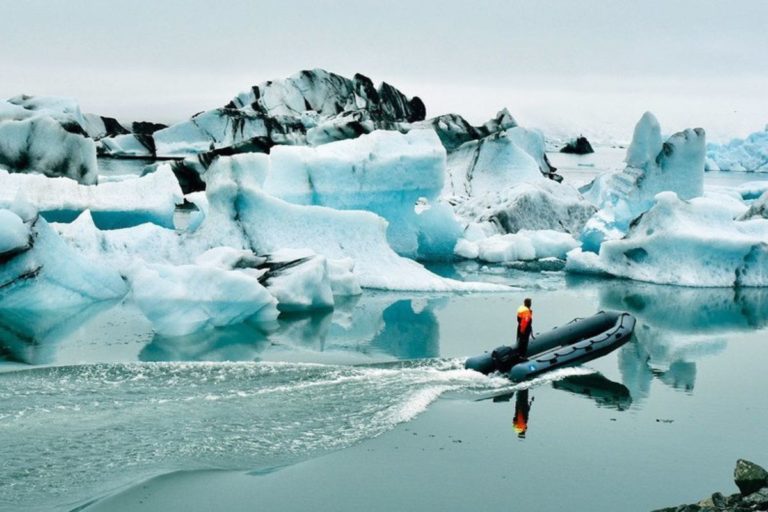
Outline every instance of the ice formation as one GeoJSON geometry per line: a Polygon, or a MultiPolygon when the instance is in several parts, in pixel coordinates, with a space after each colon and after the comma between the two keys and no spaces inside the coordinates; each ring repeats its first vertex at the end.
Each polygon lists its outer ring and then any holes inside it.
{"type": "Polygon", "coordinates": [[[768,219],[768,191],[766,191],[757,199],[753,201],[748,210],[743,215],[739,217],[739,220],[748,220],[754,218],[759,218],[768,219]]]}
{"type": "Polygon", "coordinates": [[[580,245],[570,234],[551,230],[541,230],[535,231],[521,230],[513,234],[493,235],[475,242],[462,238],[456,246],[456,254],[462,257],[497,263],[537,260],[547,258],[555,258],[564,259],[569,251],[576,248],[580,245]]]}
{"type": "Polygon", "coordinates": [[[706,152],[707,162],[707,171],[735,171],[758,172],[768,172],[768,125],[764,131],[751,134],[745,139],[735,139],[724,145],[708,144],[706,152]]]}
{"type": "Polygon", "coordinates": [[[4,120],[2,107],[0,107],[0,170],[16,173],[37,173],[53,177],[67,177],[84,184],[94,184],[97,180],[96,150],[93,140],[79,134],[69,132],[58,122],[51,117],[42,115],[16,120],[4,120]]]}
{"type": "Polygon", "coordinates": [[[182,193],[174,174],[168,166],[164,166],[154,173],[138,178],[98,185],[83,185],[66,178],[49,178],[38,175],[9,173],[0,169],[0,207],[8,207],[20,197],[35,206],[46,219],[55,222],[70,222],[85,210],[90,210],[96,225],[104,230],[130,226],[148,222],[172,228],[175,206],[183,201],[182,193]]]}
{"type": "Polygon", "coordinates": [[[689,129],[672,135],[666,142],[662,142],[661,129],[654,115],[647,111],[635,127],[632,142],[627,151],[626,168],[620,172],[601,175],[581,190],[585,197],[602,210],[586,224],[582,237],[585,249],[596,252],[603,241],[613,239],[626,232],[632,220],[650,208],[656,195],[663,191],[674,191],[682,200],[702,196],[703,190],[705,135],[703,128],[689,129]]]}
{"type": "Polygon", "coordinates": [[[269,81],[253,87],[237,96],[224,107],[195,115],[190,120],[149,133],[122,135],[101,140],[102,153],[113,156],[183,157],[226,148],[231,153],[252,151],[254,147],[269,147],[276,144],[318,144],[354,137],[379,129],[394,129],[398,123],[408,123],[424,120],[425,108],[419,97],[408,98],[393,86],[383,82],[377,90],[370,79],[359,74],[350,79],[319,69],[300,72],[286,79],[269,81]]]}
{"type": "Polygon", "coordinates": [[[46,221],[26,208],[15,208],[16,212],[0,210],[0,270],[0,309],[42,311],[75,307],[84,307],[96,302],[121,298],[128,289],[118,273],[105,263],[88,260],[67,245],[50,226],[46,221]]]}
{"type": "Polygon", "coordinates": [[[619,240],[606,240],[600,247],[598,254],[577,249],[569,252],[566,269],[573,272],[601,273],[643,281],[690,286],[737,286],[768,286],[768,219],[734,220],[735,209],[727,204],[724,208],[720,200],[703,197],[684,201],[671,192],[657,194],[654,206],[631,224],[625,237],[619,240]]]}
{"type": "Polygon", "coordinates": [[[354,272],[362,287],[394,290],[443,291],[499,288],[478,283],[462,283],[438,277],[414,261],[397,255],[388,244],[386,234],[387,224],[385,220],[371,212],[354,210],[337,210],[323,206],[292,204],[270,195],[262,190],[261,185],[269,170],[269,159],[267,155],[249,154],[249,165],[240,165],[236,158],[219,158],[206,172],[209,214],[198,230],[190,237],[222,241],[216,244],[250,249],[259,254],[267,254],[283,249],[307,249],[332,260],[352,259],[355,265],[354,272]]]}
{"type": "Polygon", "coordinates": [[[277,319],[277,301],[260,283],[258,278],[245,271],[227,270],[201,265],[136,265],[128,274],[134,301],[151,322],[155,331],[165,336],[179,336],[217,326],[234,324],[255,316],[258,321],[268,321],[277,319]]]}
{"type": "MultiPolygon", "coordinates": [[[[273,148],[270,157],[270,169],[263,187],[265,192],[294,204],[319,205],[344,210],[369,210],[388,220],[388,241],[398,254],[419,257],[419,238],[437,240],[439,233],[423,231],[436,224],[423,221],[430,215],[421,216],[414,207],[421,198],[429,202],[436,200],[443,186],[445,167],[445,152],[437,136],[430,130],[414,130],[405,134],[389,131],[377,131],[353,140],[340,141],[313,148],[309,147],[281,146],[273,148]]],[[[454,227],[452,237],[442,244],[450,251],[455,242],[460,228],[451,217],[441,219],[454,227]]]]}
{"type": "Polygon", "coordinates": [[[549,180],[540,179],[532,182],[522,183],[509,187],[502,187],[471,198],[456,206],[457,213],[460,217],[483,225],[488,234],[514,233],[523,229],[532,230],[550,229],[573,234],[578,234],[588,219],[596,212],[596,208],[584,199],[578,191],[568,185],[549,180]]]}

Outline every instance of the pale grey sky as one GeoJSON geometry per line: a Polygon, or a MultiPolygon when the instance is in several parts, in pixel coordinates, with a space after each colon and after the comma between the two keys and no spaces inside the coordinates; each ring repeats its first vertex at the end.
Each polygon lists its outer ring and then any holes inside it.
{"type": "Polygon", "coordinates": [[[0,78],[0,98],[25,93],[76,97],[84,110],[125,119],[180,120],[195,112],[225,104],[236,93],[264,80],[285,77],[303,69],[320,67],[348,76],[360,71],[378,82],[385,80],[425,101],[429,116],[454,111],[480,123],[505,105],[523,124],[554,132],[578,132],[627,138],[644,109],[654,111],[666,132],[702,125],[715,140],[762,129],[768,120],[768,0],[708,1],[704,0],[632,1],[588,0],[469,1],[263,1],[134,0],[130,1],[42,0],[0,0],[0,78]]]}

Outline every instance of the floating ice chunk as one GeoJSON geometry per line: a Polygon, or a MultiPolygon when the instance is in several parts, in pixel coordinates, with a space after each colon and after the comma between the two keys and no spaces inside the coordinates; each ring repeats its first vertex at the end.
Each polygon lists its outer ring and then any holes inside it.
{"type": "Polygon", "coordinates": [[[631,219],[649,208],[656,194],[663,191],[674,191],[680,198],[687,199],[700,196],[703,192],[705,132],[701,129],[689,129],[675,134],[662,144],[659,124],[654,115],[647,111],[636,125],[632,142],[627,151],[626,161],[627,167],[621,172],[600,176],[592,183],[582,189],[585,197],[601,208],[612,207],[622,214],[616,216],[623,218],[627,216],[631,219]]]}
{"type": "Polygon", "coordinates": [[[532,260],[555,257],[564,259],[567,252],[579,246],[578,242],[569,234],[550,230],[531,231],[522,230],[514,234],[495,235],[476,243],[478,251],[477,259],[485,261],[498,263],[525,260],[532,260]]]}
{"type": "Polygon", "coordinates": [[[333,291],[328,270],[326,259],[306,250],[279,250],[269,255],[266,263],[268,270],[263,278],[263,282],[278,301],[278,308],[282,311],[288,311],[292,312],[319,309],[332,309],[334,305],[333,291]]]}
{"type": "Polygon", "coordinates": [[[443,186],[445,163],[445,151],[435,133],[430,130],[414,130],[404,134],[396,132],[378,131],[350,140],[335,142],[316,147],[281,146],[273,148],[270,157],[271,170],[264,184],[265,192],[295,204],[320,205],[344,210],[362,209],[374,212],[389,221],[388,236],[390,243],[398,253],[415,257],[435,253],[450,254],[459,228],[452,215],[440,215],[441,224],[430,222],[431,218],[442,213],[437,209],[424,216],[418,216],[414,208],[419,198],[436,199],[443,186]],[[454,232],[451,239],[450,229],[438,230],[446,226],[452,227],[454,232]],[[442,245],[436,241],[447,237],[447,241],[442,245]],[[420,236],[425,243],[423,249],[419,242],[420,236]]]}
{"type": "Polygon", "coordinates": [[[756,132],[750,135],[745,139],[735,139],[727,144],[720,145],[716,144],[708,144],[706,153],[708,164],[708,170],[757,172],[768,172],[768,129],[761,132],[756,132]]]}
{"type": "Polygon", "coordinates": [[[71,307],[85,306],[95,302],[121,298],[127,291],[127,287],[117,272],[104,263],[86,259],[70,248],[42,218],[37,218],[19,227],[20,218],[7,210],[3,210],[0,225],[0,239],[13,248],[0,254],[0,308],[41,311],[71,307]],[[26,231],[26,242],[21,245],[22,229],[26,231]]]}
{"type": "Polygon", "coordinates": [[[711,198],[695,198],[687,202],[679,199],[674,193],[664,192],[656,196],[656,203],[650,210],[633,222],[625,238],[603,242],[598,255],[576,249],[569,252],[566,269],[575,272],[597,272],[649,282],[695,286],[768,286],[768,219],[733,220],[733,208],[711,198]]]}
{"type": "Polygon", "coordinates": [[[617,238],[627,231],[632,220],[650,208],[657,193],[670,190],[685,199],[702,196],[703,190],[705,135],[703,128],[689,129],[675,134],[662,143],[660,125],[652,113],[646,112],[635,127],[633,138],[625,159],[627,166],[623,171],[602,175],[580,190],[585,197],[600,208],[601,212],[587,224],[582,239],[586,251],[597,251],[603,241],[617,238]]]}
{"type": "Polygon", "coordinates": [[[53,117],[39,116],[16,121],[16,120],[0,121],[0,168],[15,173],[37,173],[53,177],[66,177],[85,184],[96,183],[98,175],[96,159],[96,149],[93,141],[83,135],[67,132],[53,117]]]}
{"type": "Polygon", "coordinates": [[[91,211],[97,226],[106,229],[111,229],[149,222],[168,227],[173,227],[173,217],[176,204],[181,204],[183,197],[179,185],[169,166],[165,165],[156,172],[140,178],[99,185],[86,186],[65,178],[48,178],[38,175],[10,174],[0,169],[0,206],[8,207],[20,196],[36,207],[45,218],[54,222],[68,222],[73,220],[82,212],[87,209],[91,211]]]}
{"type": "Polygon", "coordinates": [[[110,156],[141,158],[153,158],[157,156],[155,151],[154,140],[149,136],[143,136],[139,134],[130,133],[104,138],[99,141],[99,154],[110,156]]]}
{"type": "Polygon", "coordinates": [[[274,297],[260,284],[258,279],[243,271],[222,269],[199,265],[144,265],[136,264],[128,274],[133,298],[146,317],[151,321],[154,330],[161,335],[172,336],[184,335],[214,327],[235,324],[250,318],[260,322],[276,320],[278,313],[274,297]]]}

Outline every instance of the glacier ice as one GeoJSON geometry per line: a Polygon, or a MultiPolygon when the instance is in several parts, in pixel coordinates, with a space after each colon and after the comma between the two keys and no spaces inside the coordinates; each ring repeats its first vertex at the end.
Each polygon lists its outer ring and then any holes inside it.
{"type": "Polygon", "coordinates": [[[706,150],[707,170],[714,171],[735,171],[758,172],[768,172],[768,125],[764,131],[753,133],[744,139],[735,139],[726,144],[708,144],[706,150]]]}
{"type": "MultiPolygon", "coordinates": [[[[281,146],[273,148],[270,157],[270,168],[263,186],[265,192],[294,204],[319,205],[344,210],[358,209],[371,211],[388,220],[388,241],[398,254],[414,257],[420,257],[419,237],[434,240],[442,234],[450,235],[449,230],[436,233],[423,232],[431,226],[438,227],[434,222],[424,222],[415,207],[421,197],[429,201],[436,200],[443,186],[445,167],[445,152],[437,136],[430,130],[414,130],[407,133],[376,131],[352,140],[339,141],[316,147],[281,146]]],[[[444,215],[441,220],[455,227],[453,237],[443,244],[449,250],[455,243],[459,228],[453,219],[444,215]]],[[[437,210],[424,215],[436,215],[437,210]]]]}
{"type": "Polygon", "coordinates": [[[443,195],[447,197],[462,196],[475,196],[492,191],[497,191],[514,184],[544,179],[540,171],[539,164],[531,154],[516,143],[507,131],[463,144],[449,154],[447,162],[448,174],[443,195]]]}
{"type": "Polygon", "coordinates": [[[94,184],[98,176],[95,143],[83,135],[69,132],[62,127],[60,123],[48,116],[39,116],[18,120],[3,120],[0,115],[0,168],[13,173],[37,173],[53,177],[67,177],[84,184],[94,184]]]}
{"type": "Polygon", "coordinates": [[[739,220],[746,220],[754,218],[759,218],[768,219],[768,191],[766,191],[757,199],[753,201],[748,210],[739,217],[739,220]]]}
{"type": "Polygon", "coordinates": [[[88,260],[68,246],[50,225],[41,217],[22,218],[9,210],[0,210],[0,242],[7,249],[0,254],[0,309],[43,311],[75,307],[84,307],[96,302],[122,298],[128,290],[119,274],[106,263],[88,260]]]}
{"type": "Polygon", "coordinates": [[[491,233],[514,233],[522,229],[534,230],[549,229],[575,234],[579,232],[587,221],[596,211],[596,207],[585,200],[577,190],[566,184],[544,179],[538,179],[533,182],[521,183],[510,187],[500,188],[472,198],[456,205],[456,212],[461,218],[487,225],[491,233]]]}
{"type": "Polygon", "coordinates": [[[38,175],[9,173],[0,169],[0,207],[7,207],[21,197],[38,209],[47,220],[54,222],[67,222],[73,220],[84,210],[90,210],[96,225],[105,230],[151,222],[166,227],[173,227],[173,218],[176,205],[183,201],[182,192],[170,167],[166,165],[154,173],[138,178],[95,185],[83,185],[66,178],[49,178],[38,175]]]}
{"type": "Polygon", "coordinates": [[[425,108],[419,97],[409,98],[392,86],[384,82],[377,90],[369,78],[359,74],[350,79],[319,69],[303,71],[285,79],[273,80],[257,85],[238,95],[224,107],[203,112],[186,121],[151,132],[136,133],[104,138],[99,142],[102,154],[113,156],[184,157],[223,149],[229,154],[267,148],[277,144],[321,144],[335,140],[351,138],[379,129],[394,129],[399,124],[424,120],[425,108]]]}
{"type": "Polygon", "coordinates": [[[625,161],[627,165],[623,171],[601,175],[581,190],[585,197],[602,210],[586,224],[582,237],[585,250],[596,252],[603,241],[613,239],[625,233],[633,219],[650,208],[656,195],[663,191],[673,191],[684,200],[700,196],[703,192],[705,133],[701,128],[689,129],[676,133],[663,142],[659,123],[652,113],[646,112],[636,124],[632,141],[628,149],[625,161]]]}
{"type": "Polygon", "coordinates": [[[672,192],[663,192],[656,196],[655,203],[649,210],[632,222],[626,235],[621,240],[604,240],[597,254],[577,248],[568,253],[566,269],[573,272],[600,273],[655,283],[705,287],[710,286],[736,287],[768,285],[768,219],[734,220],[734,208],[730,205],[723,206],[719,200],[706,197],[695,198],[688,201],[680,199],[672,192]]]}
{"type": "Polygon", "coordinates": [[[329,259],[337,260],[351,258],[355,265],[354,271],[362,287],[394,290],[439,291],[482,289],[491,290],[500,288],[479,283],[462,283],[438,277],[414,261],[397,255],[386,241],[387,221],[371,212],[354,210],[338,210],[322,206],[293,204],[268,194],[261,189],[262,177],[269,173],[269,159],[267,155],[254,154],[249,156],[249,166],[234,165],[231,158],[219,158],[205,174],[209,207],[208,217],[190,237],[221,241],[216,244],[250,249],[259,254],[267,254],[283,249],[308,249],[329,259]]]}
{"type": "Polygon", "coordinates": [[[555,258],[564,259],[569,251],[581,245],[570,234],[551,230],[521,230],[513,234],[493,235],[475,242],[463,239],[457,244],[456,251],[457,255],[470,259],[478,259],[484,261],[496,263],[536,260],[547,258],[555,258]]]}
{"type": "Polygon", "coordinates": [[[164,336],[179,336],[213,327],[238,323],[251,318],[261,322],[275,320],[278,314],[276,300],[255,276],[241,270],[226,270],[209,266],[191,265],[135,264],[128,273],[133,299],[147,318],[151,321],[154,330],[164,336]]]}

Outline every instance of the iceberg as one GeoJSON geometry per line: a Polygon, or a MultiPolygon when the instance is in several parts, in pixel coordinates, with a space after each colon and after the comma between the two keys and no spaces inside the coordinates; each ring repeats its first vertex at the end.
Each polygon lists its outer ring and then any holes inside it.
{"type": "Polygon", "coordinates": [[[127,129],[120,124],[116,119],[87,113],[82,113],[79,105],[75,99],[66,97],[21,95],[8,99],[6,103],[19,108],[14,109],[0,105],[0,119],[4,118],[4,112],[17,120],[32,117],[46,116],[54,119],[61,124],[64,129],[72,133],[79,133],[95,140],[108,136],[113,136],[128,133],[127,129]]]}
{"type": "Polygon", "coordinates": [[[657,194],[653,207],[632,222],[626,235],[621,240],[607,240],[602,243],[597,254],[577,248],[568,253],[566,269],[572,272],[599,273],[656,283],[703,287],[733,287],[768,286],[768,219],[734,220],[734,208],[730,205],[723,205],[720,200],[704,197],[684,201],[671,191],[657,194]]]}
{"type": "Polygon", "coordinates": [[[380,129],[394,129],[401,123],[410,123],[424,120],[426,109],[418,97],[409,98],[392,86],[384,82],[377,90],[369,78],[358,74],[350,79],[319,69],[303,71],[285,79],[273,80],[257,85],[238,95],[225,106],[197,114],[187,121],[156,130],[103,138],[100,142],[100,152],[108,156],[131,157],[182,158],[217,151],[229,154],[262,150],[277,144],[302,145],[315,145],[354,137],[380,129]]]}
{"type": "Polygon", "coordinates": [[[96,158],[96,149],[93,141],[83,135],[67,131],[59,122],[48,116],[40,116],[17,120],[4,120],[0,110],[0,169],[13,173],[37,173],[52,177],[66,177],[83,184],[95,184],[98,176],[96,158]]]}
{"type": "Polygon", "coordinates": [[[657,193],[665,191],[675,192],[682,200],[701,196],[703,192],[705,134],[702,128],[690,129],[674,134],[663,143],[659,123],[653,114],[646,112],[637,123],[625,161],[627,165],[623,171],[601,175],[579,191],[601,210],[586,225],[582,234],[582,240],[585,250],[596,252],[603,241],[617,238],[627,231],[632,220],[650,208],[657,193]]]}
{"type": "MultiPolygon", "coordinates": [[[[388,240],[397,253],[418,258],[430,250],[420,250],[419,238],[435,240],[443,233],[450,237],[450,230],[428,232],[429,227],[438,227],[437,222],[420,222],[436,212],[427,213],[423,218],[415,209],[420,198],[428,202],[436,200],[443,186],[445,167],[445,152],[437,136],[430,130],[414,130],[405,134],[397,132],[377,131],[352,140],[339,141],[316,147],[276,146],[270,154],[270,170],[263,185],[264,192],[295,204],[326,206],[342,210],[366,210],[376,213],[388,221],[388,240]]],[[[440,220],[454,226],[453,237],[441,244],[450,251],[459,233],[458,224],[451,217],[443,216],[440,220]]]]}
{"type": "Polygon", "coordinates": [[[133,299],[150,322],[157,333],[167,336],[179,336],[214,327],[228,325],[251,319],[260,322],[274,321],[277,317],[277,301],[254,275],[242,270],[225,270],[209,266],[197,265],[148,265],[136,264],[128,274],[133,299]]]}
{"type": "Polygon", "coordinates": [[[414,261],[400,256],[390,247],[386,237],[387,221],[372,212],[353,210],[338,210],[324,206],[293,204],[268,194],[260,187],[269,171],[269,156],[261,154],[247,155],[248,165],[243,165],[244,159],[221,157],[214,162],[205,174],[207,184],[208,216],[190,238],[209,241],[216,240],[218,245],[249,249],[258,254],[268,254],[283,249],[310,250],[331,260],[342,260],[350,258],[354,261],[354,272],[363,288],[412,291],[499,290],[496,286],[479,283],[461,283],[436,276],[414,261]]]}
{"type": "Polygon", "coordinates": [[[752,133],[745,139],[735,139],[726,144],[708,144],[706,150],[706,156],[707,170],[714,171],[768,172],[768,125],[764,131],[752,133]]]}
{"type": "Polygon", "coordinates": [[[103,229],[114,229],[149,222],[171,228],[175,225],[173,219],[176,205],[182,203],[183,195],[175,176],[169,166],[165,165],[156,172],[143,177],[116,182],[110,182],[97,185],[83,185],[66,178],[49,178],[38,175],[9,173],[0,169],[0,207],[9,207],[20,197],[34,206],[49,222],[70,222],[84,211],[89,210],[97,226],[103,229]]]}
{"type": "Polygon", "coordinates": [[[86,259],[67,245],[43,218],[25,211],[18,213],[7,210],[0,210],[0,246],[4,249],[0,254],[0,309],[37,311],[40,315],[47,311],[88,306],[94,303],[122,298],[128,290],[120,275],[107,264],[86,259]]]}

